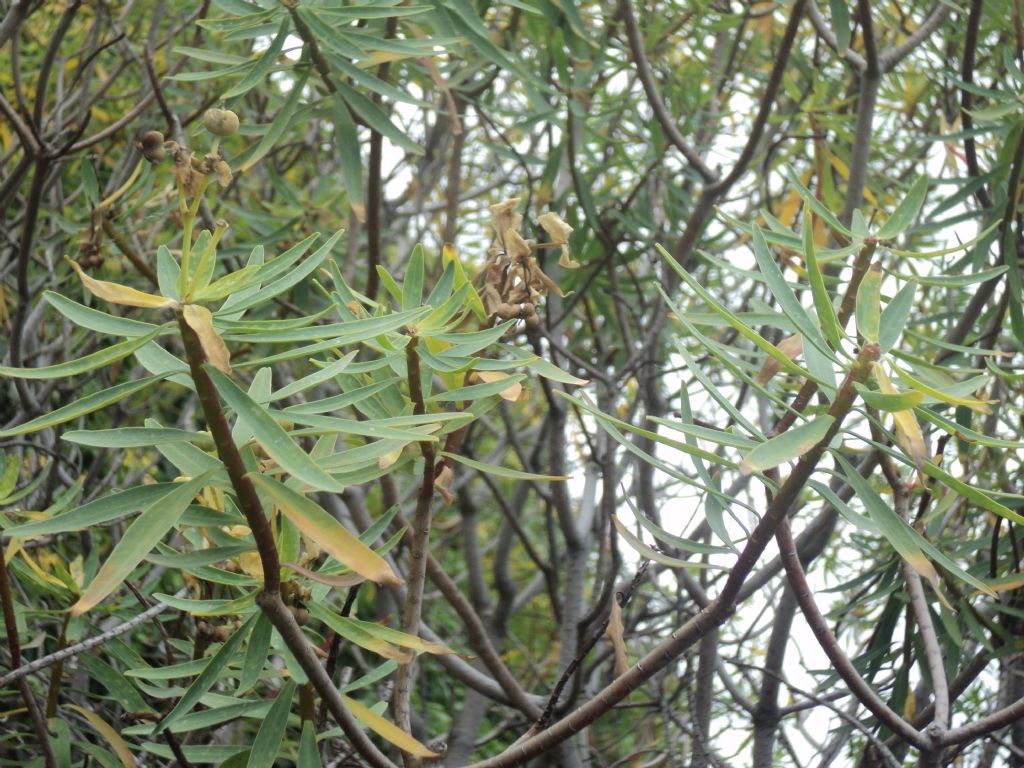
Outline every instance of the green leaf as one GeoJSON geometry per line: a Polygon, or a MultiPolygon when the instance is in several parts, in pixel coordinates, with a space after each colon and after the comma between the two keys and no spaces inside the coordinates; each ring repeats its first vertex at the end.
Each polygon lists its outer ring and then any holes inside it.
{"type": "Polygon", "coordinates": [[[346,105],[339,99],[333,99],[334,130],[342,181],[346,191],[349,204],[360,219],[365,215],[363,172],[358,129],[346,105]]]}
{"type": "Polygon", "coordinates": [[[267,411],[225,375],[212,366],[207,364],[204,369],[213,381],[221,397],[230,406],[270,457],[295,478],[315,489],[338,492],[344,490],[342,485],[325,472],[299,447],[267,411]]]}
{"type": "Polygon", "coordinates": [[[128,337],[139,337],[157,333],[161,330],[152,324],[126,318],[117,317],[101,311],[85,306],[52,291],[45,291],[43,295],[47,302],[76,325],[103,334],[128,337]]]}
{"type": "Polygon", "coordinates": [[[861,336],[868,342],[878,342],[880,330],[880,296],[882,273],[880,262],[874,262],[865,274],[858,289],[855,310],[857,329],[861,336]]]}
{"type": "Polygon", "coordinates": [[[692,562],[671,557],[652,548],[634,534],[613,513],[612,520],[618,532],[633,549],[647,559],[672,568],[688,568],[699,569],[709,567],[708,564],[697,561],[692,562]]]}
{"type": "Polygon", "coordinates": [[[274,67],[278,65],[278,60],[288,36],[288,31],[290,24],[290,17],[285,14],[273,40],[265,52],[255,63],[247,74],[238,84],[224,92],[221,98],[226,100],[242,95],[258,85],[274,67]]]}
{"type": "Polygon", "coordinates": [[[926,198],[929,181],[929,177],[924,173],[914,181],[904,198],[876,234],[876,240],[890,240],[899,236],[911,225],[921,209],[926,198]]]}
{"type": "Polygon", "coordinates": [[[260,725],[250,753],[247,768],[272,768],[281,749],[296,685],[294,680],[288,680],[278,693],[266,717],[260,725]]]}
{"type": "Polygon", "coordinates": [[[843,333],[840,327],[833,303],[828,293],[825,282],[816,253],[816,249],[813,238],[813,227],[805,220],[803,226],[803,251],[812,291],[812,295],[817,315],[823,332],[835,350],[839,349],[843,333]]]}
{"type": "Polygon", "coordinates": [[[246,650],[241,674],[239,678],[239,693],[250,690],[258,681],[267,659],[267,654],[270,646],[273,627],[266,615],[260,612],[250,636],[246,650]]]}
{"type": "Polygon", "coordinates": [[[168,728],[181,717],[193,709],[216,682],[220,676],[221,671],[236,657],[236,649],[250,632],[259,613],[253,613],[240,628],[235,631],[211,658],[203,670],[180,698],[175,706],[155,727],[153,733],[159,734],[168,728]]]}
{"type": "Polygon", "coordinates": [[[880,317],[879,344],[883,353],[888,352],[900,338],[913,308],[916,289],[916,281],[910,281],[899,291],[882,312],[880,317]]]}
{"type": "MultiPolygon", "coordinates": [[[[926,554],[959,579],[994,597],[992,590],[982,581],[971,575],[949,558],[898,515],[848,460],[836,451],[834,456],[858,498],[864,503],[872,522],[877,526],[877,530],[912,567],[931,582],[938,593],[938,579],[933,567],[926,554]]],[[[842,511],[847,505],[840,503],[836,508],[842,511]]]]}
{"type": "Polygon", "coordinates": [[[158,443],[177,442],[204,443],[213,444],[210,435],[178,429],[167,428],[121,427],[114,429],[83,431],[69,431],[61,435],[61,439],[75,444],[108,448],[127,448],[150,447],[158,443]]]}
{"type": "Polygon", "coordinates": [[[252,167],[270,152],[280,141],[297,116],[298,104],[311,70],[305,70],[299,77],[297,81],[291,86],[291,90],[287,99],[273,119],[260,141],[237,169],[238,173],[243,173],[252,167]]]}
{"type": "Polygon", "coordinates": [[[851,39],[851,30],[848,3],[844,0],[829,0],[829,4],[831,12],[831,20],[833,31],[836,37],[837,47],[837,52],[840,56],[844,55],[849,47],[851,39]]]}
{"type": "Polygon", "coordinates": [[[406,266],[402,289],[402,311],[410,311],[421,306],[424,281],[425,260],[423,245],[418,243],[414,248],[406,266]]]}
{"type": "Polygon", "coordinates": [[[871,407],[884,412],[893,412],[910,409],[920,404],[924,399],[924,394],[913,390],[890,394],[877,391],[854,381],[854,387],[866,403],[871,407]]]}
{"type": "Polygon", "coordinates": [[[745,456],[740,466],[741,474],[747,474],[772,468],[796,458],[801,457],[825,438],[836,420],[830,415],[822,415],[810,421],[789,429],[757,446],[745,456]]]}
{"type": "Polygon", "coordinates": [[[634,517],[640,525],[658,541],[680,550],[704,554],[713,554],[730,552],[730,548],[707,544],[671,534],[658,525],[634,508],[634,517]]]}
{"type": "Polygon", "coordinates": [[[348,353],[340,359],[326,365],[312,374],[297,380],[275,392],[269,397],[268,402],[272,402],[301,393],[317,385],[333,378],[344,371],[355,358],[357,352],[348,353]]]}
{"type": "Polygon", "coordinates": [[[571,478],[565,476],[540,475],[473,460],[457,454],[441,451],[440,455],[481,472],[509,479],[536,481],[563,481],[571,478]]]}
{"type": "Polygon", "coordinates": [[[312,721],[306,720],[303,722],[297,758],[296,768],[322,768],[322,764],[317,746],[315,730],[315,727],[312,721]]]}
{"type": "Polygon", "coordinates": [[[791,320],[802,335],[805,343],[815,344],[824,355],[834,357],[823,336],[820,328],[808,315],[789,285],[771,254],[761,228],[754,226],[753,249],[758,266],[782,312],[791,320]]]}
{"type": "Polygon", "coordinates": [[[43,380],[67,377],[91,371],[123,359],[142,347],[166,329],[162,327],[157,327],[144,335],[102,349],[78,359],[58,364],[37,368],[17,368],[0,366],[0,375],[20,379],[43,380]]]}
{"type": "MultiPolygon", "coordinates": [[[[754,330],[745,324],[714,297],[686,270],[674,260],[668,252],[659,243],[656,247],[672,268],[681,276],[684,281],[707,305],[724,319],[743,336],[754,343],[760,349],[779,362],[783,370],[793,373],[804,378],[811,378],[810,373],[794,362],[774,345],[769,342],[754,330]]],[[[671,300],[659,289],[666,301],[671,304],[671,300]]],[[[685,322],[684,315],[677,313],[679,320],[685,322]]]]}
{"type": "Polygon", "coordinates": [[[382,109],[368,98],[341,81],[333,80],[339,94],[353,111],[372,129],[386,138],[397,147],[415,155],[420,155],[424,153],[423,147],[405,134],[394,124],[382,109]]]}
{"type": "Polygon", "coordinates": [[[91,501],[72,511],[47,519],[33,521],[6,529],[4,534],[13,538],[24,538],[76,531],[96,526],[129,515],[162,499],[181,485],[175,483],[163,483],[151,485],[144,485],[117,492],[102,498],[91,501]]]}
{"type": "Polygon", "coordinates": [[[438,392],[426,399],[426,402],[449,402],[466,401],[480,399],[497,394],[522,381],[526,378],[526,374],[513,374],[506,378],[489,382],[461,387],[444,392],[438,392]]]}
{"type": "Polygon", "coordinates": [[[101,601],[122,583],[171,528],[175,526],[196,495],[208,484],[215,470],[211,470],[182,484],[166,496],[151,504],[133,521],[108,557],[104,561],[98,573],[71,609],[72,616],[81,615],[101,601]]]}
{"type": "Polygon", "coordinates": [[[72,420],[106,407],[146,388],[151,384],[165,377],[161,374],[123,383],[81,398],[67,405],[22,424],[0,432],[0,438],[18,435],[36,431],[72,420]]]}

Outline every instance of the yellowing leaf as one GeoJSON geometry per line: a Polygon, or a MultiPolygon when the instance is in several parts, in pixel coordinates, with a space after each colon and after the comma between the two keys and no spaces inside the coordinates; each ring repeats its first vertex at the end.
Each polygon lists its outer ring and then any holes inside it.
{"type": "Polygon", "coordinates": [[[894,366],[897,375],[907,383],[911,388],[943,402],[955,405],[962,405],[980,413],[991,414],[990,404],[998,401],[992,400],[981,400],[955,396],[932,387],[917,379],[899,366],[894,366]]]}
{"type": "Polygon", "coordinates": [[[69,704],[65,708],[75,711],[84,717],[107,742],[114,751],[124,768],[135,768],[136,764],[133,754],[126,743],[117,731],[95,713],[77,705],[69,704]]]}
{"type": "MultiPolygon", "coordinates": [[[[803,349],[802,339],[802,335],[798,333],[786,338],[779,342],[777,346],[778,350],[792,360],[802,353],[803,349]]],[[[769,356],[766,359],[755,380],[761,384],[765,384],[771,380],[781,369],[782,365],[776,358],[769,356]]]]}
{"type": "Polygon", "coordinates": [[[404,446],[398,448],[379,457],[378,462],[379,468],[383,470],[392,466],[398,459],[401,456],[404,446]]]}
{"type": "Polygon", "coordinates": [[[384,739],[410,754],[417,757],[425,758],[436,757],[437,753],[431,751],[410,735],[401,730],[397,726],[351,698],[343,695],[342,697],[352,713],[357,719],[384,739]]]}
{"type": "MultiPolygon", "coordinates": [[[[524,391],[522,385],[517,381],[512,381],[509,386],[498,393],[501,398],[514,403],[520,399],[524,391]]],[[[509,374],[497,371],[477,371],[475,374],[478,379],[486,383],[489,383],[509,378],[509,374]]]]}
{"type": "Polygon", "coordinates": [[[225,373],[230,373],[230,354],[223,340],[213,326],[213,316],[209,309],[203,306],[194,304],[186,304],[183,308],[182,313],[186,322],[198,336],[207,360],[219,370],[225,373]]]}
{"type": "Polygon", "coordinates": [[[98,280],[85,273],[76,261],[68,258],[68,262],[72,265],[85,287],[96,297],[115,304],[145,308],[161,308],[173,306],[176,302],[172,299],[142,292],[130,287],[107,281],[98,280]]]}
{"type": "Polygon", "coordinates": [[[317,542],[320,547],[341,563],[371,581],[384,584],[403,585],[404,581],[396,575],[386,561],[349,531],[319,505],[277,481],[262,475],[250,472],[249,476],[260,490],[267,494],[290,521],[307,537],[317,542]]]}
{"type": "MultiPolygon", "coordinates": [[[[926,442],[916,417],[912,409],[904,409],[893,412],[897,441],[903,449],[913,460],[919,472],[923,476],[925,464],[928,460],[928,451],[926,442]]],[[[873,366],[875,378],[882,393],[892,395],[900,394],[892,384],[882,366],[877,361],[873,366]]]]}
{"type": "Polygon", "coordinates": [[[261,559],[258,552],[251,551],[239,554],[237,558],[238,565],[245,574],[255,578],[262,579],[264,576],[261,559]]]}

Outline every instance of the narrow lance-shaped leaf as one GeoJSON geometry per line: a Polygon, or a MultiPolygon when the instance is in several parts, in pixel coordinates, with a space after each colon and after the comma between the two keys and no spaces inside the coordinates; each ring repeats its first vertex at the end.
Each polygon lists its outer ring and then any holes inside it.
{"type": "Polygon", "coordinates": [[[283,469],[302,482],[316,489],[340,492],[344,487],[323,470],[299,447],[269,413],[225,375],[212,366],[205,366],[221,397],[231,407],[271,458],[283,469]]]}
{"type": "Polygon", "coordinates": [[[927,193],[929,179],[927,175],[920,175],[911,186],[906,195],[885,223],[876,234],[877,240],[888,240],[893,239],[903,233],[914,221],[924,203],[927,193]]]}
{"type": "MultiPolygon", "coordinates": [[[[837,452],[834,457],[841,467],[858,498],[864,503],[872,522],[876,524],[881,533],[903,559],[920,575],[929,582],[944,602],[946,601],[940,589],[939,577],[932,563],[924,552],[924,545],[935,548],[897,514],[850,462],[837,452]]],[[[950,561],[945,567],[952,572],[951,566],[956,569],[956,576],[984,589],[989,589],[950,561]]]]}
{"type": "Polygon", "coordinates": [[[879,344],[883,353],[888,352],[896,343],[902,334],[913,307],[917,283],[912,280],[905,285],[893,298],[882,312],[880,317],[879,344]]]}
{"type": "Polygon", "coordinates": [[[771,468],[783,463],[802,456],[825,437],[835,420],[831,415],[822,415],[808,422],[792,428],[760,444],[745,456],[740,466],[741,473],[745,475],[771,468]]]}
{"type": "Polygon", "coordinates": [[[497,465],[490,464],[478,461],[456,454],[442,451],[440,455],[478,471],[509,479],[539,481],[562,481],[570,479],[566,476],[540,475],[497,465]]]}
{"type": "Polygon", "coordinates": [[[835,349],[839,349],[843,333],[839,325],[837,316],[826,286],[823,273],[817,258],[815,245],[813,237],[813,227],[805,220],[803,228],[803,247],[804,257],[812,292],[812,296],[817,314],[823,333],[835,349]]]}
{"type": "Polygon", "coordinates": [[[93,607],[118,587],[177,522],[195,497],[209,481],[216,470],[211,470],[182,484],[166,496],[151,504],[134,520],[103,564],[96,576],[71,609],[72,616],[81,615],[93,607]]]}
{"type": "Polygon", "coordinates": [[[699,569],[708,566],[700,562],[693,562],[674,558],[658,551],[644,542],[638,537],[613,514],[612,520],[618,532],[631,547],[645,558],[671,568],[690,568],[699,569]]]}
{"type": "Polygon", "coordinates": [[[818,325],[812,321],[794,293],[772,256],[763,233],[756,225],[753,230],[753,249],[758,266],[771,292],[782,311],[793,323],[804,338],[806,343],[814,343],[826,356],[831,356],[832,352],[826,343],[818,325]]]}
{"type": "Polygon", "coordinates": [[[291,522],[308,538],[341,563],[374,582],[385,584],[400,585],[404,584],[383,558],[362,542],[315,502],[271,478],[251,472],[249,476],[260,490],[267,494],[291,522]]]}
{"type": "Polygon", "coordinates": [[[235,659],[237,649],[243,640],[247,637],[260,613],[256,611],[224,643],[221,647],[211,658],[203,670],[178,701],[174,708],[155,726],[153,733],[157,734],[169,728],[173,723],[193,709],[216,682],[221,672],[229,662],[235,659]]]}
{"type": "MultiPolygon", "coordinates": [[[[912,409],[893,410],[897,441],[901,447],[912,459],[923,479],[924,466],[928,458],[927,444],[916,417],[912,409]]],[[[880,390],[883,394],[894,395],[900,394],[891,383],[881,363],[875,362],[873,366],[873,373],[880,390]]]]}
{"type": "Polygon", "coordinates": [[[163,308],[172,306],[177,302],[173,299],[146,293],[130,287],[107,281],[98,280],[85,273],[77,262],[69,258],[69,262],[77,273],[83,284],[93,295],[108,302],[126,306],[145,308],[163,308]]]}
{"type": "Polygon", "coordinates": [[[32,432],[63,423],[88,414],[117,402],[163,378],[163,374],[120,384],[86,396],[65,406],[25,423],[0,432],[0,438],[9,437],[32,432]]]}
{"type": "Polygon", "coordinates": [[[272,768],[280,751],[286,728],[296,684],[294,680],[288,680],[278,693],[266,717],[262,720],[250,753],[247,768],[272,768]]]}
{"type": "MultiPolygon", "coordinates": [[[[658,250],[668,263],[680,276],[686,283],[707,305],[724,319],[742,335],[768,354],[780,362],[782,368],[804,378],[810,378],[810,373],[791,360],[774,345],[769,342],[753,329],[744,323],[709,293],[693,276],[674,260],[670,254],[661,246],[657,245],[658,250]]],[[[659,291],[671,306],[671,301],[659,287],[659,291]]],[[[677,313],[678,318],[685,323],[685,318],[677,313]]]]}
{"type": "Polygon", "coordinates": [[[111,315],[93,308],[87,307],[52,291],[45,291],[43,296],[46,301],[77,326],[105,334],[127,337],[138,337],[153,333],[157,328],[153,324],[111,315]]]}
{"type": "Polygon", "coordinates": [[[119,733],[109,724],[94,712],[73,704],[69,704],[65,707],[76,712],[86,719],[107,742],[114,751],[124,768],[135,768],[136,764],[134,756],[126,743],[119,733]]]}
{"type": "Polygon", "coordinates": [[[829,0],[829,4],[831,12],[831,21],[834,34],[835,34],[837,51],[839,55],[844,55],[849,47],[851,39],[851,30],[848,4],[846,0],[829,0]]]}
{"type": "Polygon", "coordinates": [[[870,267],[863,278],[857,292],[855,312],[858,332],[867,342],[879,342],[881,308],[880,310],[880,296],[882,276],[881,263],[876,261],[870,267]]]}
{"type": "Polygon", "coordinates": [[[19,368],[0,366],[0,375],[12,378],[42,380],[67,377],[91,371],[123,359],[146,345],[165,329],[157,328],[147,334],[118,343],[77,359],[53,365],[36,368],[19,368]]]}
{"type": "Polygon", "coordinates": [[[342,697],[346,705],[357,719],[380,736],[409,754],[423,758],[437,757],[437,753],[430,750],[413,737],[402,730],[392,723],[358,702],[344,695],[342,697]]]}
{"type": "Polygon", "coordinates": [[[913,389],[938,400],[952,405],[965,406],[975,411],[986,414],[992,413],[989,404],[995,400],[983,400],[961,397],[947,393],[926,384],[898,366],[893,365],[897,375],[909,386],[913,389]]]}
{"type": "Polygon", "coordinates": [[[310,616],[324,623],[345,640],[373,653],[402,665],[410,663],[415,657],[413,653],[399,649],[386,640],[376,635],[368,633],[360,626],[354,623],[351,619],[337,615],[315,602],[310,602],[308,605],[310,616]]]}
{"type": "Polygon", "coordinates": [[[322,768],[322,764],[316,742],[315,728],[313,721],[307,720],[303,722],[301,735],[299,745],[296,768],[322,768]]]}

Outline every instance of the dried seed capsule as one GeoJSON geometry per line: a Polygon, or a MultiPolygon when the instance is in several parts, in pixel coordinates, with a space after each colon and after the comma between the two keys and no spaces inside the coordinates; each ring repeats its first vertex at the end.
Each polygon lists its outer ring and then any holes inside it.
{"type": "Polygon", "coordinates": [[[162,133],[155,130],[144,132],[135,145],[136,147],[148,161],[155,164],[161,162],[166,156],[166,150],[164,146],[164,137],[162,133]]]}
{"type": "Polygon", "coordinates": [[[236,113],[230,110],[223,110],[216,108],[211,108],[205,112],[203,121],[206,128],[209,132],[217,136],[224,137],[230,136],[236,132],[239,126],[239,119],[236,113]]]}
{"type": "Polygon", "coordinates": [[[525,318],[525,325],[527,329],[533,330],[538,328],[541,324],[541,319],[539,315],[534,314],[525,318]]]}
{"type": "Polygon", "coordinates": [[[496,307],[496,312],[501,319],[504,320],[510,319],[519,316],[520,312],[519,306],[505,302],[503,302],[496,307]]]}

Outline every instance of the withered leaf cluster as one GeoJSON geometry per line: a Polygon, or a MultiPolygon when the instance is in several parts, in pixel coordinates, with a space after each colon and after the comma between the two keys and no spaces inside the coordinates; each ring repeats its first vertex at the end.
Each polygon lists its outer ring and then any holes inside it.
{"type": "Polygon", "coordinates": [[[521,198],[511,198],[490,207],[496,237],[488,250],[488,258],[485,266],[482,299],[488,314],[503,319],[522,318],[529,329],[537,328],[541,321],[536,309],[540,298],[550,291],[560,296],[566,295],[561,289],[542,269],[533,253],[534,249],[559,247],[562,251],[559,263],[564,268],[578,268],[579,264],[570,258],[568,243],[572,230],[557,214],[549,211],[537,219],[552,241],[547,243],[535,244],[523,238],[519,231],[524,217],[516,210],[521,198]]]}

